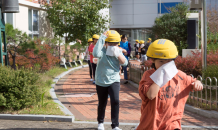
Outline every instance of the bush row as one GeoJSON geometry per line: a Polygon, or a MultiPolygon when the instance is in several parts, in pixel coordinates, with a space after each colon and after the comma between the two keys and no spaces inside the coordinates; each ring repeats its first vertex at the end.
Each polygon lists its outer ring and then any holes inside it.
{"type": "MultiPolygon", "coordinates": [[[[193,56],[190,56],[183,58],[180,56],[177,57],[175,61],[175,63],[178,69],[186,73],[187,74],[191,74],[196,77],[199,75],[202,75],[202,71],[205,75],[203,76],[208,77],[217,77],[218,79],[218,74],[215,72],[218,72],[218,51],[215,51],[211,50],[207,55],[207,68],[206,70],[202,70],[202,62],[201,53],[199,52],[194,53],[193,51],[193,56]]],[[[145,62],[145,66],[146,66],[150,67],[152,62],[149,60],[145,62]]]]}

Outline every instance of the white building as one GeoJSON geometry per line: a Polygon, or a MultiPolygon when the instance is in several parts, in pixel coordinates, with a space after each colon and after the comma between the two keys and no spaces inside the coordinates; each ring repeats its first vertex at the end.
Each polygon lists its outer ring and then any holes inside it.
{"type": "Polygon", "coordinates": [[[111,21],[110,28],[113,29],[117,30],[122,36],[122,34],[126,34],[130,37],[128,39],[131,43],[133,48],[134,41],[137,39],[139,40],[143,40],[147,41],[150,29],[154,24],[155,19],[164,13],[167,13],[167,7],[171,7],[181,2],[183,2],[186,0],[112,0],[114,1],[110,1],[112,8],[110,8],[110,13],[111,21]],[[161,7],[160,5],[161,2],[161,7]]]}
{"type": "MultiPolygon", "coordinates": [[[[53,33],[49,21],[46,17],[46,12],[40,5],[40,0],[19,0],[19,13],[8,13],[4,14],[5,16],[5,22],[8,23],[12,24],[14,28],[17,28],[22,31],[27,33],[29,36],[34,37],[42,37],[40,36],[47,37],[53,37],[53,33]]],[[[46,1],[49,2],[49,0],[46,1]]]]}

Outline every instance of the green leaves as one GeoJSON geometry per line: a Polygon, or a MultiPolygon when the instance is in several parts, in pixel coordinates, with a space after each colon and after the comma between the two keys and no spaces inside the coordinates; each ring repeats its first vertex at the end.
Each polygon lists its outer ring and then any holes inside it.
{"type": "Polygon", "coordinates": [[[169,11],[170,13],[165,14],[155,20],[155,25],[152,27],[153,35],[152,37],[156,39],[165,38],[170,40],[174,42],[178,48],[179,54],[180,56],[182,53],[182,49],[188,48],[187,47],[187,42],[186,44],[187,38],[187,22],[186,13],[188,13],[189,12],[188,7],[188,5],[187,5],[183,3],[176,5],[176,6],[169,9],[169,11]]]}
{"type": "Polygon", "coordinates": [[[67,34],[68,39],[67,43],[75,41],[76,39],[80,39],[82,41],[83,45],[87,45],[87,40],[94,34],[98,34],[102,33],[102,31],[106,29],[105,23],[109,22],[109,18],[105,18],[98,12],[101,10],[105,8],[109,8],[110,6],[108,2],[108,0],[75,0],[76,1],[68,0],[50,0],[52,4],[52,8],[48,5],[44,5],[47,10],[48,16],[47,18],[49,19],[56,36],[61,36],[62,38],[64,34],[67,34]]]}

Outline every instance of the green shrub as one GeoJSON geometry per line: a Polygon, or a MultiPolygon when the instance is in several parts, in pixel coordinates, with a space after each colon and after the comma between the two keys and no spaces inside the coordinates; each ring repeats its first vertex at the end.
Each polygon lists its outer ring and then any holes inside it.
{"type": "Polygon", "coordinates": [[[3,108],[16,110],[24,108],[32,105],[40,100],[40,91],[39,86],[35,85],[38,81],[39,79],[39,75],[33,71],[21,69],[19,70],[12,70],[6,67],[4,67],[0,66],[0,107],[3,108]]]}
{"type": "MultiPolygon", "coordinates": [[[[215,80],[212,78],[215,77],[218,79],[218,66],[216,65],[211,65],[207,66],[207,67],[204,71],[203,69],[204,79],[207,79],[205,78],[210,77],[212,80],[213,81],[212,84],[215,85],[215,80]]],[[[210,83],[208,79],[207,85],[208,84],[210,83]]]]}
{"type": "Polygon", "coordinates": [[[182,55],[182,49],[186,49],[187,47],[187,13],[190,13],[189,9],[188,11],[189,6],[188,5],[184,3],[180,3],[173,7],[169,8],[168,9],[169,13],[164,14],[161,16],[155,19],[155,22],[152,28],[152,32],[151,36],[154,40],[157,39],[168,39],[174,42],[177,47],[178,51],[179,51],[179,55],[182,55]]]}

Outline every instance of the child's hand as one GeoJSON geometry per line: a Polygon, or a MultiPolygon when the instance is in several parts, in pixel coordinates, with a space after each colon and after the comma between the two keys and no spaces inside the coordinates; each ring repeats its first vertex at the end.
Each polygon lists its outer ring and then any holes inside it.
{"type": "Polygon", "coordinates": [[[196,80],[196,81],[192,83],[193,87],[194,92],[195,91],[199,91],[203,90],[203,86],[201,82],[198,80],[196,80]]]}
{"type": "Polygon", "coordinates": [[[107,38],[109,35],[108,31],[106,31],[102,34],[105,35],[107,38]]]}
{"type": "Polygon", "coordinates": [[[128,52],[124,49],[122,49],[122,53],[126,53],[128,52]]]}

